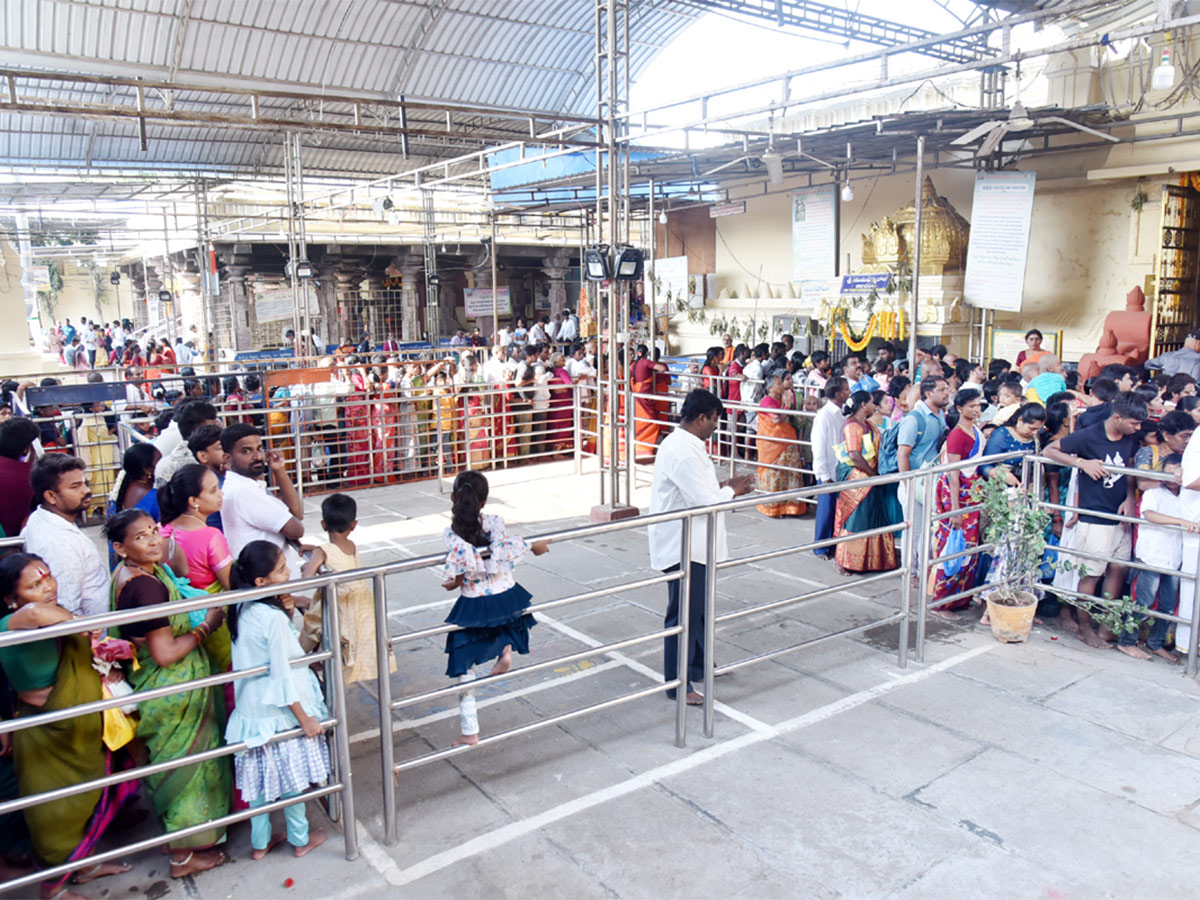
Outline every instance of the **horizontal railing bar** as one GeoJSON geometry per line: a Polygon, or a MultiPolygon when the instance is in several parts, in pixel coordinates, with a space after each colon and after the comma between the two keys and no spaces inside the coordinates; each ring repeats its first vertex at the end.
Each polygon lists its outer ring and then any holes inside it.
{"type": "Polygon", "coordinates": [[[635,692],[575,710],[546,718],[483,738],[474,746],[462,745],[442,750],[396,764],[395,769],[396,773],[421,766],[450,756],[496,743],[568,721],[589,713],[607,709],[673,689],[677,690],[682,686],[677,678],[635,692]]]}
{"type": "MultiPolygon", "coordinates": [[[[186,766],[200,763],[250,749],[244,741],[233,744],[224,744],[213,749],[162,762],[124,770],[96,779],[0,803],[0,816],[93,790],[105,788],[128,781],[135,780],[186,766]]],[[[293,729],[272,735],[265,743],[274,743],[304,735],[303,729],[298,726],[293,729]]],[[[333,717],[320,721],[323,730],[339,725],[339,718],[333,717]]]]}
{"type": "Polygon", "coordinates": [[[818,636],[787,647],[719,666],[714,667],[715,674],[722,674],[760,662],[768,661],[787,654],[837,638],[851,636],[878,627],[900,622],[904,619],[903,613],[896,613],[889,617],[827,634],[818,636]]]}
{"type": "Polygon", "coordinates": [[[0,890],[5,891],[35,884],[119,858],[123,856],[151,849],[216,828],[225,828],[261,814],[277,811],[297,803],[303,803],[341,792],[344,788],[343,783],[339,782],[287,798],[269,802],[255,808],[230,814],[195,825],[169,832],[49,868],[38,870],[29,875],[0,883],[0,890]]]}
{"type": "MultiPolygon", "coordinates": [[[[675,581],[681,580],[683,574],[677,572],[651,577],[633,582],[619,584],[529,606],[523,611],[531,614],[587,600],[675,581]]],[[[389,634],[389,640],[398,643],[435,636],[461,630],[462,626],[445,624],[417,631],[389,634]]],[[[389,614],[395,616],[405,614],[403,609],[389,614]]],[[[446,601],[451,602],[452,598],[446,601]]]]}
{"type": "MultiPolygon", "coordinates": [[[[674,627],[586,649],[544,661],[512,669],[506,673],[486,676],[469,682],[472,689],[482,687],[504,679],[525,674],[529,674],[564,664],[614,652],[649,641],[681,634],[682,626],[674,627]]],[[[452,685],[393,701],[392,710],[399,709],[445,696],[460,693],[463,689],[464,685],[452,685]]]]}
{"type": "Polygon", "coordinates": [[[897,569],[869,576],[853,582],[827,586],[804,593],[751,607],[741,609],[714,617],[717,624],[792,605],[797,605],[826,596],[842,592],[854,587],[866,585],[893,578],[903,573],[902,567],[897,569]]]}
{"type": "MultiPolygon", "coordinates": [[[[217,686],[269,672],[269,665],[263,665],[251,668],[213,675],[122,696],[92,701],[63,709],[0,721],[0,734],[28,729],[131,704],[139,703],[217,686]]],[[[288,661],[293,666],[306,665],[331,659],[332,651],[321,651],[288,661]]]]}
{"type": "Polygon", "coordinates": [[[979,554],[993,550],[997,545],[993,543],[983,543],[954,553],[939,557],[933,558],[929,561],[932,569],[945,562],[972,555],[979,554]]]}
{"type": "MultiPolygon", "coordinates": [[[[909,527],[907,523],[902,522],[895,525],[883,526],[859,532],[847,533],[831,538],[814,541],[792,547],[782,548],[753,555],[720,561],[716,566],[718,571],[739,566],[752,564],[806,551],[834,547],[846,542],[907,530],[909,527]]],[[[769,497],[775,495],[765,494],[769,497]]]]}

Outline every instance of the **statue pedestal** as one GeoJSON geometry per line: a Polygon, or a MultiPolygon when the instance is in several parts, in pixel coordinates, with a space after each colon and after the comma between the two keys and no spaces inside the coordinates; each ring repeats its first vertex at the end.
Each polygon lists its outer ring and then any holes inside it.
{"type": "Polygon", "coordinates": [[[934,338],[936,343],[942,343],[953,352],[962,355],[966,354],[969,341],[971,311],[962,305],[964,275],[948,275],[940,276],[926,275],[919,278],[919,314],[916,330],[919,338],[934,338]]]}

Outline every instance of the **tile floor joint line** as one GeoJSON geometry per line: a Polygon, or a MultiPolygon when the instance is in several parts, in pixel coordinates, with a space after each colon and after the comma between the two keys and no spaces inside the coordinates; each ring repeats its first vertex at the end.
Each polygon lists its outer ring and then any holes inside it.
{"type": "MultiPolygon", "coordinates": [[[[667,778],[684,773],[732,753],[770,740],[774,735],[755,731],[704,748],[679,759],[658,766],[624,781],[571,800],[537,814],[499,827],[395,872],[381,873],[394,886],[407,885],[454,864],[495,849],[558,821],[653,785],[667,778]]],[[[869,688],[786,721],[773,729],[776,734],[789,733],[823,721],[908,685],[922,681],[994,649],[1001,644],[991,642],[888,682],[869,688]]]]}

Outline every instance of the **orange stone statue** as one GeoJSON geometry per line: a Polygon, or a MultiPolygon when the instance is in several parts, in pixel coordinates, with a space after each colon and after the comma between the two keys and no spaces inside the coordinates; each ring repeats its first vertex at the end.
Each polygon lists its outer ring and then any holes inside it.
{"type": "Polygon", "coordinates": [[[1114,363],[1129,366],[1142,365],[1148,358],[1152,316],[1145,308],[1145,297],[1141,288],[1136,286],[1126,295],[1126,310],[1109,313],[1105,320],[1103,331],[1096,353],[1085,354],[1080,360],[1078,370],[1082,381],[1098,375],[1103,367],[1114,363]]]}

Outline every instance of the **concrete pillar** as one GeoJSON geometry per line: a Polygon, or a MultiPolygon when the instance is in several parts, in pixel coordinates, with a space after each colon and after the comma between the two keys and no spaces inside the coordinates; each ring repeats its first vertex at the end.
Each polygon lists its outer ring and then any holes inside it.
{"type": "MultiPolygon", "coordinates": [[[[0,370],[15,374],[41,371],[45,368],[58,369],[57,362],[48,360],[44,368],[40,347],[33,346],[28,321],[28,313],[24,288],[22,281],[23,272],[17,247],[6,240],[0,239],[0,257],[6,277],[0,280],[0,314],[10,326],[0,330],[0,370]]],[[[47,329],[54,323],[47,323],[47,329]]]]}
{"type": "MultiPolygon", "coordinates": [[[[490,265],[490,258],[485,254],[480,254],[475,258],[469,258],[469,266],[480,266],[471,270],[474,276],[474,288],[478,290],[488,290],[492,285],[492,275],[490,265]]],[[[479,328],[482,334],[490,341],[495,333],[496,327],[493,317],[489,315],[476,317],[473,321],[468,317],[468,324],[479,328]]],[[[502,282],[503,276],[498,273],[502,282]]],[[[502,314],[501,321],[505,320],[502,314]]]]}
{"type": "Polygon", "coordinates": [[[396,264],[401,274],[401,327],[397,339],[404,342],[420,341],[423,333],[422,312],[423,307],[421,290],[424,280],[424,264],[410,258],[398,260],[396,264]]]}
{"type": "Polygon", "coordinates": [[[361,338],[365,323],[360,292],[360,286],[363,276],[362,268],[348,260],[343,260],[337,264],[333,272],[339,309],[340,330],[343,342],[357,344],[361,338]]]}

